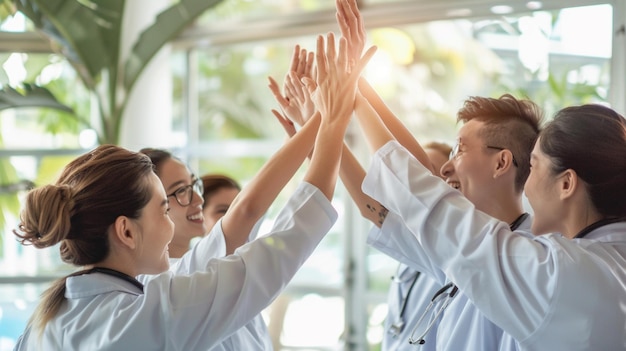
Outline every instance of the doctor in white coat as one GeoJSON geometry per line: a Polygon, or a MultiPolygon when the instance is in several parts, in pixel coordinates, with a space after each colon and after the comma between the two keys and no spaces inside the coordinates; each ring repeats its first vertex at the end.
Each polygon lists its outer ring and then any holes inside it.
{"type": "MultiPolygon", "coordinates": [[[[235,249],[234,245],[240,245],[256,238],[261,216],[303,161],[306,153],[290,148],[302,148],[296,142],[285,146],[283,150],[273,155],[270,162],[260,170],[242,194],[243,199],[230,213],[225,226],[221,223],[216,226],[218,218],[212,222],[209,233],[205,233],[206,223],[204,216],[203,181],[195,176],[184,163],[166,150],[149,148],[143,149],[139,151],[149,156],[155,168],[155,172],[161,181],[171,201],[169,215],[175,225],[174,239],[169,243],[170,271],[186,274],[204,269],[205,263],[198,264],[188,260],[180,264],[181,257],[189,250],[191,238],[207,235],[203,242],[201,259],[205,262],[212,258],[220,258],[232,253],[235,249]],[[235,227],[231,226],[235,221],[239,225],[235,227]],[[276,176],[275,172],[280,172],[282,176],[276,176]],[[240,235],[246,239],[237,240],[240,235]],[[225,229],[229,235],[224,234],[225,229]]],[[[273,349],[271,338],[260,313],[248,323],[217,345],[211,348],[211,351],[248,349],[269,351],[273,349]]],[[[313,136],[315,131],[309,125],[298,137],[304,138],[308,132],[313,136]]],[[[139,276],[139,280],[143,282],[155,276],[139,276]]],[[[235,187],[236,192],[228,202],[229,207],[239,189],[235,187]]]]}
{"type": "Polygon", "coordinates": [[[272,234],[242,247],[235,254],[219,260],[206,261],[202,256],[202,241],[180,261],[185,268],[194,262],[206,268],[184,276],[168,272],[149,280],[144,286],[133,277],[142,274],[157,274],[168,269],[168,245],[173,235],[173,224],[168,216],[168,198],[147,157],[113,146],[102,146],[70,163],[56,184],[35,189],[28,194],[16,235],[24,242],[42,248],[61,243],[61,255],[65,261],[88,268],[58,281],[47,291],[15,350],[190,350],[210,348],[244,325],[277,295],[330,228],[336,216],[330,205],[337,174],[342,140],[352,108],[352,101],[333,98],[329,91],[341,91],[343,96],[354,96],[358,74],[374,51],[369,51],[363,59],[349,66],[343,41],[337,54],[333,37],[329,36],[327,49],[321,36],[318,40],[318,77],[310,86],[317,89],[315,94],[321,116],[320,128],[310,167],[302,184],[279,215],[272,234]]]}
{"type": "MultiPolygon", "coordinates": [[[[441,171],[449,185],[461,191],[477,209],[505,222],[518,234],[530,236],[530,216],[524,213],[522,202],[522,190],[529,171],[530,153],[538,134],[542,113],[539,107],[528,100],[518,100],[508,94],[497,99],[478,97],[469,98],[456,116],[463,125],[458,134],[458,142],[441,171]]],[[[482,314],[468,298],[451,283],[445,272],[433,266],[421,249],[405,238],[414,237],[400,217],[392,212],[379,211],[380,228],[373,228],[368,239],[369,244],[421,274],[414,284],[402,274],[390,291],[400,297],[390,303],[390,319],[386,323],[388,330],[383,341],[382,350],[469,350],[515,350],[515,343],[505,342],[506,333],[482,314]]],[[[425,166],[433,171],[431,156],[425,154],[415,139],[363,78],[358,87],[364,98],[358,98],[355,106],[357,115],[366,114],[378,115],[394,137],[416,156],[427,156],[425,166]]],[[[344,36],[348,38],[355,54],[362,50],[366,36],[361,17],[354,1],[340,1],[338,20],[344,36]]],[[[360,195],[375,205],[369,207],[382,208],[378,202],[366,195],[360,195]]],[[[357,181],[359,193],[365,172],[357,181]]],[[[342,167],[346,158],[344,153],[342,167]]]]}
{"type": "Polygon", "coordinates": [[[507,225],[479,211],[461,194],[434,177],[422,163],[397,143],[381,123],[375,119],[359,119],[375,155],[363,186],[364,191],[399,216],[411,233],[402,238],[428,256],[432,265],[446,274],[483,314],[515,339],[521,350],[622,350],[626,347],[626,216],[626,122],[622,116],[609,108],[598,105],[584,105],[562,109],[540,135],[531,156],[531,173],[525,185],[525,191],[535,214],[531,228],[533,234],[547,234],[535,237],[515,235],[507,225]]]}

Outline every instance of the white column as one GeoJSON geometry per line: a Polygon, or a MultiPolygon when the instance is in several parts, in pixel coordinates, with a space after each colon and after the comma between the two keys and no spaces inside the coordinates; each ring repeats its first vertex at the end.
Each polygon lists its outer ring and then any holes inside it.
{"type": "MultiPolygon", "coordinates": [[[[120,145],[136,151],[143,147],[154,147],[165,148],[170,147],[172,118],[172,78],[169,58],[170,48],[167,44],[151,61],[142,73],[130,93],[129,100],[123,118],[120,134],[120,145]]],[[[133,45],[143,30],[153,23],[157,15],[171,4],[168,0],[126,0],[120,56],[124,60],[128,57],[133,45]]]]}
{"type": "Polygon", "coordinates": [[[622,0],[616,0],[612,2],[613,8],[613,36],[612,47],[611,70],[611,77],[609,95],[609,101],[614,109],[623,115],[626,113],[626,3],[622,0]]]}

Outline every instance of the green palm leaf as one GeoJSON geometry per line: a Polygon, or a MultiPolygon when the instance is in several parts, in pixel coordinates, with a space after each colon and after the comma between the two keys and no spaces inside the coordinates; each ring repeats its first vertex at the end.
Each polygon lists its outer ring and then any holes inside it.
{"type": "Polygon", "coordinates": [[[42,87],[28,84],[25,84],[22,90],[20,91],[8,86],[3,87],[0,90],[0,110],[15,108],[38,107],[42,107],[54,109],[74,114],[73,110],[69,107],[59,102],[50,91],[42,87]]]}

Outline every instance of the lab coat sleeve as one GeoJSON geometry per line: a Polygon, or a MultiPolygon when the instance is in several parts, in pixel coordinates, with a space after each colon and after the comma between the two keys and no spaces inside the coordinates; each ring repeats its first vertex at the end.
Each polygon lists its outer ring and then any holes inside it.
{"type": "Polygon", "coordinates": [[[176,349],[185,350],[208,349],[246,324],[273,301],[316,247],[335,221],[337,216],[329,201],[318,189],[307,183],[303,183],[289,200],[278,216],[269,236],[260,238],[237,249],[235,253],[224,258],[210,261],[205,272],[197,272],[188,276],[176,276],[169,272],[149,281],[145,288],[145,297],[158,300],[145,303],[160,305],[160,317],[152,319],[163,325],[155,327],[168,334],[166,340],[176,349]]]}
{"type": "Polygon", "coordinates": [[[261,227],[261,226],[265,220],[265,215],[258,220],[252,229],[249,235],[249,241],[252,241],[259,237],[259,231],[261,227]]]}
{"type": "MultiPolygon", "coordinates": [[[[183,255],[183,257],[172,265],[169,270],[175,274],[180,275],[190,274],[196,271],[202,271],[207,269],[209,262],[212,258],[218,258],[226,256],[226,242],[225,235],[222,228],[222,219],[220,219],[213,227],[210,232],[203,237],[193,248],[183,255]]],[[[249,241],[255,240],[261,225],[264,220],[264,215],[257,222],[252,229],[249,235],[249,241]]]]}
{"type": "Polygon", "coordinates": [[[201,271],[206,270],[212,258],[218,258],[226,256],[226,246],[225,237],[221,225],[221,218],[213,227],[209,233],[205,235],[202,239],[187,252],[175,263],[170,267],[170,271],[178,275],[190,274],[196,271],[201,271]]]}
{"type": "Polygon", "coordinates": [[[442,286],[447,283],[447,279],[444,273],[436,266],[430,260],[424,252],[423,248],[419,244],[400,216],[393,212],[388,213],[381,227],[373,226],[369,233],[367,241],[369,245],[377,249],[392,258],[402,263],[415,270],[427,275],[442,286]]]}
{"type": "MultiPolygon", "coordinates": [[[[439,267],[481,311],[488,318],[519,340],[523,340],[537,330],[545,319],[557,287],[558,267],[553,259],[557,254],[539,240],[534,240],[513,234],[506,223],[497,220],[479,211],[458,191],[450,187],[438,178],[431,175],[427,169],[405,149],[396,142],[390,142],[377,151],[363,184],[363,191],[378,201],[390,211],[398,214],[411,231],[398,240],[406,247],[422,247],[418,254],[423,250],[434,266],[439,267]]],[[[401,251],[400,255],[407,263],[410,253],[401,251]]]]}

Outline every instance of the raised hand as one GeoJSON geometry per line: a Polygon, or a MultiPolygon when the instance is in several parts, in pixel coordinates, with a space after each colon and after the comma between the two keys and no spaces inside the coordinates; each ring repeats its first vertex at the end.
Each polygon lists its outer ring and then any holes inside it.
{"type": "Polygon", "coordinates": [[[304,77],[311,77],[312,75],[314,60],[313,52],[308,52],[304,49],[301,49],[299,45],[294,46],[294,53],[292,56],[292,62],[290,66],[289,72],[294,72],[297,76],[300,79],[304,77]]]}
{"type": "Polygon", "coordinates": [[[296,44],[292,58],[292,62],[283,84],[284,96],[281,92],[278,83],[271,77],[269,77],[269,87],[280,106],[282,113],[276,110],[271,110],[286,131],[289,136],[293,136],[296,132],[294,124],[295,123],[301,126],[314,114],[315,108],[309,92],[304,86],[302,82],[302,78],[311,78],[313,69],[314,57],[312,52],[307,53],[306,49],[300,49],[299,45],[296,44]]]}
{"type": "Polygon", "coordinates": [[[339,51],[336,50],[335,38],[333,33],[328,33],[326,46],[323,35],[318,36],[316,58],[317,77],[315,81],[306,78],[307,86],[317,109],[321,114],[322,120],[329,124],[342,123],[346,126],[353,111],[358,79],[362,71],[375,52],[377,47],[370,47],[364,55],[353,60],[349,58],[346,38],[342,37],[339,41],[339,51]]]}
{"type": "Polygon", "coordinates": [[[364,49],[367,38],[364,24],[360,13],[358,9],[356,0],[336,0],[336,6],[337,10],[336,17],[343,37],[347,40],[348,46],[348,51],[349,59],[355,61],[359,59],[364,49]]]}

